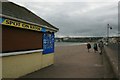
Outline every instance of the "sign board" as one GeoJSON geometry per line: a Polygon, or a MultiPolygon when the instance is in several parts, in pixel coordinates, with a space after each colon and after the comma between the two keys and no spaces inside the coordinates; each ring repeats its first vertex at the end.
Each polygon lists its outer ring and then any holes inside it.
{"type": "Polygon", "coordinates": [[[41,31],[45,32],[46,30],[46,29],[41,27],[29,24],[26,23],[13,20],[4,18],[0,18],[0,24],[5,25],[16,27],[21,28],[32,30],[36,31],[40,31],[43,32],[41,31]]]}
{"type": "Polygon", "coordinates": [[[44,33],[43,36],[43,54],[47,54],[55,52],[54,51],[54,33],[49,34],[51,33],[44,33]]]}

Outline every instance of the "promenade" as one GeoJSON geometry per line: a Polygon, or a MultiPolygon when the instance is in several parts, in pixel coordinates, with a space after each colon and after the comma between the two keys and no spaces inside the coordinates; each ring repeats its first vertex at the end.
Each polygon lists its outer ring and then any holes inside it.
{"type": "Polygon", "coordinates": [[[104,69],[109,69],[104,67],[106,66],[102,63],[105,62],[103,58],[103,55],[100,55],[98,52],[96,53],[95,54],[92,48],[88,54],[88,52],[86,48],[86,45],[79,45],[77,46],[57,46],[55,49],[55,61],[54,65],[52,65],[50,66],[37,71],[29,74],[22,77],[20,78],[104,78],[107,72],[107,78],[113,77],[112,76],[112,72],[110,71],[106,72],[104,71],[108,71],[104,69]]]}

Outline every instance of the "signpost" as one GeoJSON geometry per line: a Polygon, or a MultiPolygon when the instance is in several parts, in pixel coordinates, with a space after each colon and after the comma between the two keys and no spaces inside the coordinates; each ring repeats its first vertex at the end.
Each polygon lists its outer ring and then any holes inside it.
{"type": "Polygon", "coordinates": [[[107,43],[109,43],[109,29],[113,29],[112,28],[108,23],[107,26],[107,43]]]}

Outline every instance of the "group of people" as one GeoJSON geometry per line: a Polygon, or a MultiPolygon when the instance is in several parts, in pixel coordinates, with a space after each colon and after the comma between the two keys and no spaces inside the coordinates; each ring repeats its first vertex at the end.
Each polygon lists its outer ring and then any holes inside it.
{"type": "MultiPolygon", "coordinates": [[[[103,49],[104,45],[102,41],[98,42],[99,43],[95,42],[93,45],[93,48],[95,53],[98,52],[98,47],[100,51],[100,55],[101,54],[103,53],[103,49]]],[[[88,53],[91,48],[91,44],[89,43],[87,43],[87,47],[88,51],[88,53]]]]}

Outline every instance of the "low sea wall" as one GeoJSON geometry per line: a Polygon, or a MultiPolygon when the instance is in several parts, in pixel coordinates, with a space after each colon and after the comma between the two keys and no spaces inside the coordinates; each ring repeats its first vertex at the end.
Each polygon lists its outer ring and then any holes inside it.
{"type": "Polygon", "coordinates": [[[119,75],[118,70],[118,49],[114,49],[116,47],[117,48],[117,44],[115,47],[111,45],[106,46],[104,48],[105,52],[104,56],[105,54],[105,57],[107,60],[109,64],[109,67],[111,67],[113,71],[113,73],[115,78],[118,78],[119,75]],[[109,47],[111,46],[114,47],[114,48],[109,47]]]}

